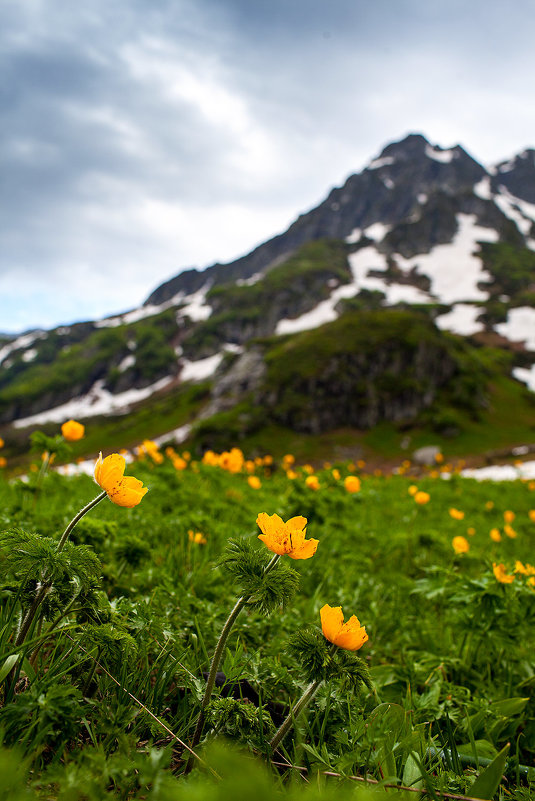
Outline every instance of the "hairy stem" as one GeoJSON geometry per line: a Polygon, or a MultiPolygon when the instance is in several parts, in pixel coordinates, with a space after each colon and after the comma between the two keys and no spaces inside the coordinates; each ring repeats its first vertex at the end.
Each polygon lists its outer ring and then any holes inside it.
{"type": "MultiPolygon", "coordinates": [[[[238,616],[243,608],[249,600],[251,596],[244,596],[239,598],[229,615],[224,625],[219,638],[213,655],[199,714],[190,748],[194,749],[200,740],[205,720],[205,712],[210,700],[214,687],[218,669],[225,647],[230,632],[238,616]]],[[[280,559],[279,555],[275,554],[268,564],[264,569],[263,576],[270,572],[280,559]]],[[[193,759],[191,756],[186,766],[185,773],[189,773],[193,765],[193,759]]]]}
{"type": "MultiPolygon", "coordinates": [[[[36,614],[52,586],[52,580],[48,579],[45,572],[39,584],[33,601],[22,620],[19,632],[15,641],[15,645],[19,646],[23,644],[30,629],[36,614]]],[[[55,553],[59,553],[63,548],[72,530],[82,517],[106,497],[107,493],[102,492],[82,509],[75,516],[68,525],[57,544],[55,553]]]]}
{"type": "Polygon", "coordinates": [[[306,708],[316,693],[322,682],[320,679],[311,683],[285,719],[269,743],[271,753],[275,750],[284,738],[293,727],[295,722],[304,709],[306,708]]]}

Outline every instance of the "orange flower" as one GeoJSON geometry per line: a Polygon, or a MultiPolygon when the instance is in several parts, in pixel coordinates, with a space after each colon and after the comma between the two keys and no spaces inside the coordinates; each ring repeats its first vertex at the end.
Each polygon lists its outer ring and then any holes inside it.
{"type": "Polygon", "coordinates": [[[535,522],[535,510],[531,509],[533,510],[529,510],[528,513],[529,519],[533,522],[535,522]]]}
{"type": "Polygon", "coordinates": [[[7,466],[7,460],[5,457],[1,456],[0,459],[0,468],[3,468],[7,466]]]}
{"type": "Polygon", "coordinates": [[[341,477],[340,471],[336,468],[335,468],[333,469],[332,470],[332,474],[333,478],[337,481],[339,481],[341,477]]]}
{"type": "Polygon", "coordinates": [[[414,499],[417,504],[422,505],[427,504],[430,500],[430,496],[427,492],[419,490],[413,495],[414,499]]]}
{"type": "Polygon", "coordinates": [[[361,487],[361,481],[357,476],[349,475],[344,479],[344,486],[347,492],[351,493],[355,493],[360,491],[361,487]]]}
{"type": "Polygon", "coordinates": [[[462,511],[455,508],[450,508],[449,510],[449,514],[453,519],[460,520],[464,519],[465,513],[462,511]]]}
{"type": "Polygon", "coordinates": [[[266,513],[260,513],[256,521],[263,533],[258,536],[270,550],[279,555],[287,554],[294,559],[308,559],[315,554],[319,541],[313,538],[305,540],[307,519],[301,516],[295,516],[285,523],[276,513],[270,516],[266,513]]]}
{"type": "Polygon", "coordinates": [[[485,504],[485,509],[490,510],[492,510],[494,507],[494,502],[492,501],[487,501],[485,504]]]}
{"type": "Polygon", "coordinates": [[[352,615],[345,624],[341,607],[331,607],[327,604],[320,609],[322,631],[327,640],[341,648],[353,651],[359,650],[368,639],[368,634],[356,616],[352,615]]]}
{"type": "Polygon", "coordinates": [[[510,538],[515,538],[517,537],[517,533],[510,524],[505,524],[503,529],[505,534],[510,538]]]}
{"type": "Polygon", "coordinates": [[[489,533],[490,538],[495,542],[500,542],[502,538],[499,529],[495,528],[492,528],[489,533]]]}
{"type": "Polygon", "coordinates": [[[473,527],[468,527],[467,530],[467,534],[470,536],[474,536],[476,532],[476,529],[473,527]]]}
{"type": "Polygon", "coordinates": [[[199,545],[205,545],[207,542],[205,535],[200,532],[193,532],[193,530],[188,530],[188,537],[189,541],[199,545]]]}
{"type": "Polygon", "coordinates": [[[319,481],[316,475],[309,475],[305,480],[305,482],[306,486],[315,491],[319,490],[320,486],[319,481]]]}
{"type": "Polygon", "coordinates": [[[107,494],[111,501],[117,505],[130,508],[138,505],[148,490],[139,479],[132,477],[125,477],[124,472],[126,464],[124,457],[117,453],[112,454],[103,459],[101,452],[94,468],[94,477],[96,482],[107,494]]]}
{"type": "Polygon", "coordinates": [[[77,441],[84,437],[85,429],[84,425],[76,421],[71,419],[62,424],[61,428],[61,432],[65,440],[70,441],[77,441]]]}
{"type": "Polygon", "coordinates": [[[452,539],[452,546],[456,554],[462,554],[468,552],[470,545],[466,538],[462,536],[457,536],[452,539]]]}
{"type": "Polygon", "coordinates": [[[508,584],[514,582],[515,576],[507,573],[505,566],[503,563],[498,564],[493,562],[493,572],[497,580],[501,583],[508,584]]]}
{"type": "Polygon", "coordinates": [[[252,475],[249,475],[247,480],[250,487],[254,489],[260,489],[261,487],[261,483],[260,479],[256,476],[252,475]]]}
{"type": "Polygon", "coordinates": [[[0,436],[0,448],[3,448],[5,444],[4,440],[0,436]]]}
{"type": "Polygon", "coordinates": [[[509,524],[513,522],[515,518],[515,514],[514,512],[510,510],[506,510],[503,515],[505,523],[509,523],[509,524]]]}
{"type": "Polygon", "coordinates": [[[224,469],[232,473],[237,473],[241,471],[245,460],[242,451],[238,448],[233,448],[229,451],[225,451],[220,454],[219,461],[219,466],[224,469]]]}

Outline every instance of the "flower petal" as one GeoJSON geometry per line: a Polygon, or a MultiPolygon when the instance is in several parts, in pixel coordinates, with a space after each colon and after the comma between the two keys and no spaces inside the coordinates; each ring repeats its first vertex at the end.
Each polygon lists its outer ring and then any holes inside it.
{"type": "Polygon", "coordinates": [[[147,492],[149,488],[143,487],[142,481],[134,477],[124,477],[109,494],[110,499],[117,505],[124,507],[132,508],[138,504],[147,492]]]}
{"type": "Polygon", "coordinates": [[[343,624],[343,616],[342,607],[331,607],[327,604],[320,609],[320,615],[322,627],[322,631],[325,637],[334,644],[343,624]]]}
{"type": "Polygon", "coordinates": [[[114,453],[102,460],[102,454],[100,454],[95,467],[95,481],[108,493],[122,480],[126,464],[124,457],[120,454],[114,453]]]}
{"type": "Polygon", "coordinates": [[[315,553],[319,544],[319,540],[311,538],[312,539],[305,540],[301,546],[293,549],[289,552],[289,556],[294,559],[307,559],[312,557],[315,553]]]}

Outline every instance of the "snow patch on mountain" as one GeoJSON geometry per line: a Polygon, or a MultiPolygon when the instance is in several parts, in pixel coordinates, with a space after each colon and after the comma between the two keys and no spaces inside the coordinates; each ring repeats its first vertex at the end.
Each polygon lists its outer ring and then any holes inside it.
{"type": "MultiPolygon", "coordinates": [[[[527,215],[523,210],[521,206],[522,201],[511,195],[504,186],[500,186],[500,192],[494,196],[494,201],[503,213],[516,224],[520,232],[526,237],[530,232],[534,217],[527,215]]],[[[530,207],[535,209],[531,204],[524,203],[524,207],[530,207]]]]}
{"type": "Polygon", "coordinates": [[[42,331],[32,332],[21,335],[7,344],[0,348],[0,364],[8,358],[8,356],[18,350],[30,348],[36,341],[46,336],[46,333],[42,331]]]}
{"type": "Polygon", "coordinates": [[[181,381],[201,381],[210,377],[215,371],[221,362],[223,357],[223,352],[218,353],[200,360],[192,361],[184,360],[180,376],[181,381]]]}
{"type": "Polygon", "coordinates": [[[380,157],[373,160],[370,163],[368,167],[369,170],[373,170],[378,169],[385,166],[391,166],[395,161],[394,157],[389,156],[384,157],[380,157]]]}
{"type": "Polygon", "coordinates": [[[515,367],[512,371],[513,376],[518,380],[526,384],[529,390],[535,392],[535,364],[529,368],[515,367]]]}
{"type": "Polygon", "coordinates": [[[488,293],[478,289],[477,284],[481,281],[490,280],[490,276],[482,267],[481,261],[475,254],[478,241],[495,242],[499,239],[496,230],[483,227],[477,224],[475,215],[457,214],[458,229],[451,244],[436,245],[430,253],[418,255],[408,259],[398,256],[399,267],[407,271],[417,267],[419,272],[429,277],[431,281],[431,293],[440,302],[447,304],[466,301],[479,301],[488,299],[488,293]]]}
{"type": "Polygon", "coordinates": [[[99,415],[114,415],[127,413],[132,405],[149,397],[155,393],[168,387],[175,379],[170,376],[162,379],[147,387],[139,389],[132,389],[114,395],[103,387],[103,380],[98,380],[86,395],[74,398],[64,404],[34,415],[16,420],[13,424],[15,428],[23,428],[33,425],[39,425],[49,422],[60,423],[72,418],[81,419],[99,415]]]}
{"type": "Polygon", "coordinates": [[[451,149],[447,149],[443,150],[440,148],[436,148],[430,144],[426,144],[425,151],[426,156],[436,161],[443,163],[450,163],[458,155],[456,151],[451,149]]]}
{"type": "Polygon", "coordinates": [[[277,324],[275,332],[278,335],[291,334],[306,330],[312,329],[331,321],[335,320],[338,316],[335,307],[341,299],[352,297],[358,292],[358,288],[355,283],[341,286],[334,290],[329,298],[321,302],[312,310],[294,319],[281,319],[277,324]]]}
{"type": "Polygon", "coordinates": [[[507,318],[505,322],[497,324],[495,328],[499,334],[514,342],[523,342],[526,349],[531,351],[535,351],[535,309],[530,307],[516,307],[508,311],[507,318]]]}
{"type": "Polygon", "coordinates": [[[476,320],[481,313],[481,308],[476,305],[459,303],[454,305],[450,311],[437,317],[435,321],[438,328],[457,334],[464,336],[470,336],[477,332],[482,330],[482,324],[476,320]]]}
{"type": "Polygon", "coordinates": [[[364,234],[366,237],[375,241],[381,241],[391,228],[392,227],[381,222],[377,222],[369,226],[364,230],[364,234]]]}
{"type": "Polygon", "coordinates": [[[489,176],[484,176],[479,182],[474,185],[473,189],[474,193],[479,197],[484,200],[491,200],[493,196],[493,191],[492,193],[490,178],[489,176]]]}

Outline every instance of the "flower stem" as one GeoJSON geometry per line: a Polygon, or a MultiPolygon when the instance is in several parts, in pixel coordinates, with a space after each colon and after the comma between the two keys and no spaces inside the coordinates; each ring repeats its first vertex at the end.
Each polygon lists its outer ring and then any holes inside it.
{"type": "Polygon", "coordinates": [[[56,549],[56,553],[59,553],[63,548],[71,532],[81,518],[107,496],[107,493],[104,491],[97,496],[77,513],[77,514],[68,525],[58,543],[56,549]]]}
{"type": "MultiPolygon", "coordinates": [[[[225,647],[230,632],[238,616],[243,608],[249,600],[251,595],[239,598],[229,615],[224,625],[220,635],[213,655],[199,714],[190,747],[193,750],[200,740],[205,720],[205,712],[211,698],[215,683],[218,669],[225,647]]],[[[280,555],[275,554],[263,571],[263,576],[270,572],[280,559],[280,555]]],[[[194,760],[193,756],[190,756],[185,771],[186,774],[190,772],[193,766],[194,760]]]]}
{"type": "MultiPolygon", "coordinates": [[[[48,579],[45,572],[42,576],[32,603],[22,620],[19,632],[15,641],[15,645],[19,646],[23,644],[29,631],[38,610],[52,586],[52,581],[48,579]]],[[[107,493],[103,492],[81,509],[68,525],[57,544],[55,553],[59,553],[63,548],[72,530],[82,517],[106,497],[107,493]]]]}
{"type": "Polygon", "coordinates": [[[278,746],[291,729],[300,714],[308,705],[313,698],[322,682],[322,680],[316,680],[310,684],[281,725],[269,743],[270,751],[273,752],[278,746]]]}

